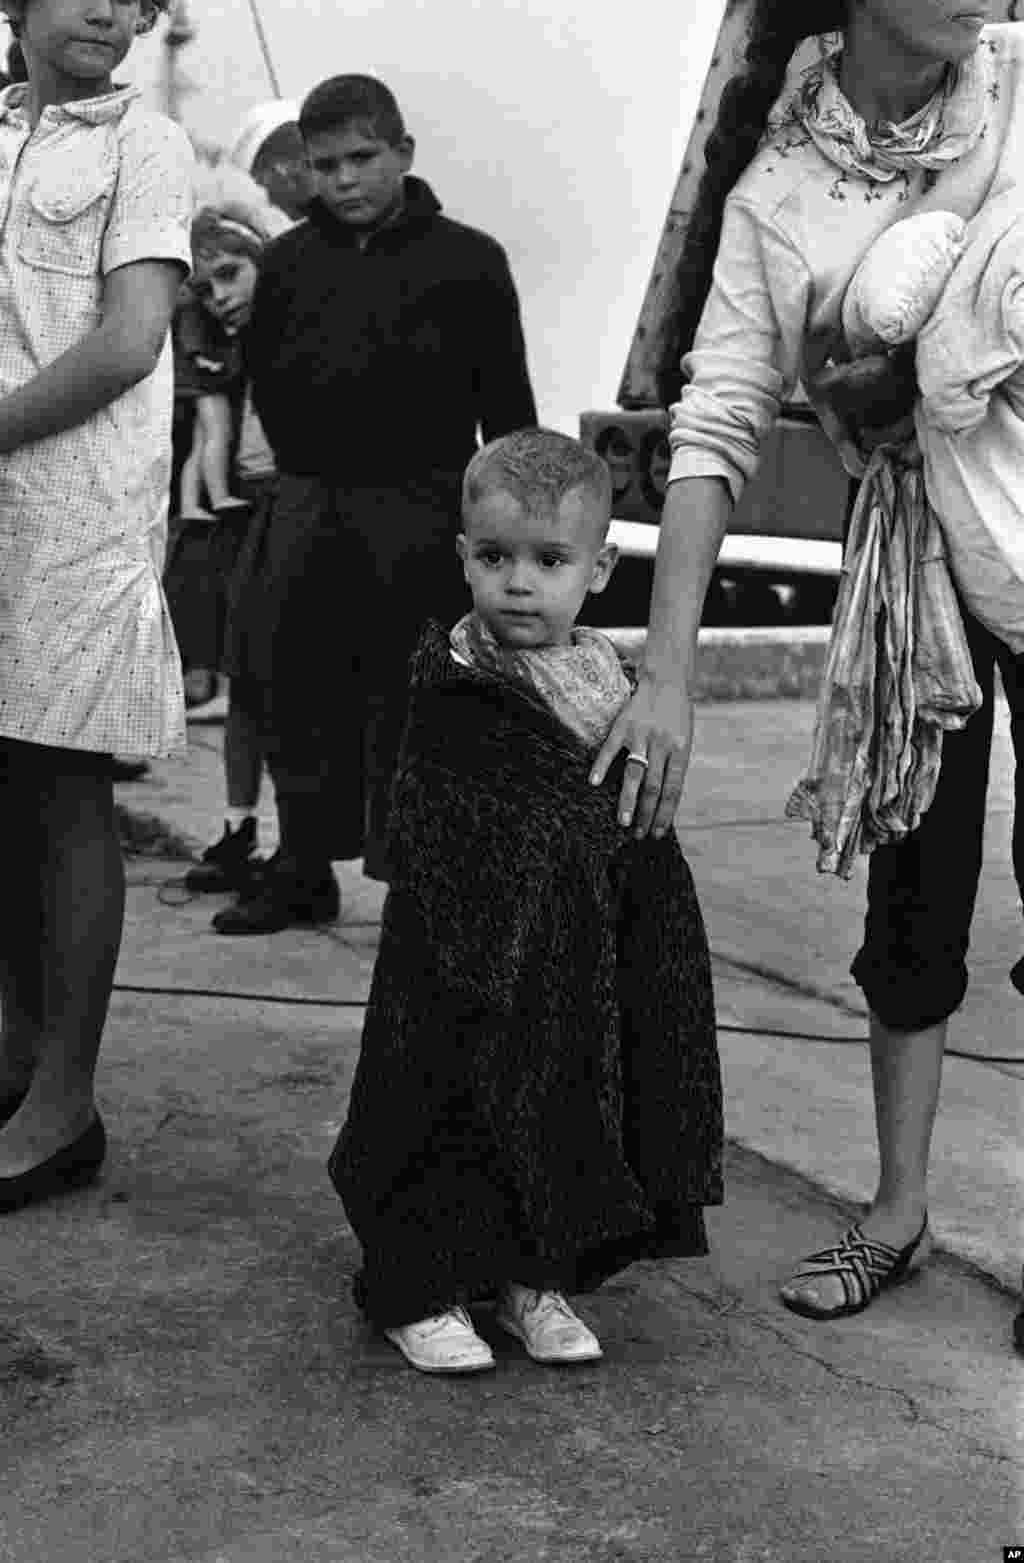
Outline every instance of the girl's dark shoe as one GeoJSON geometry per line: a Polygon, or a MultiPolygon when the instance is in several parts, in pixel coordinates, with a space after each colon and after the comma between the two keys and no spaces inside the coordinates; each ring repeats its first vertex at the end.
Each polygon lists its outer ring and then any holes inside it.
{"type": "Polygon", "coordinates": [[[249,892],[243,892],[233,906],[217,913],[211,921],[217,933],[238,935],[275,933],[291,926],[306,926],[336,921],[340,912],[340,894],[334,874],[328,870],[326,876],[315,880],[303,879],[280,867],[279,860],[274,860],[249,892]]]}
{"type": "Polygon", "coordinates": [[[257,832],[257,819],[250,815],[234,831],[226,820],[221,838],[203,852],[199,863],[185,873],[184,879],[185,887],[194,893],[242,893],[251,883],[259,860],[256,852],[257,832]]]}
{"type": "Polygon", "coordinates": [[[27,1089],[0,1098],[0,1126],[9,1121],[15,1114],[22,1104],[27,1094],[27,1089]]]}
{"type": "Polygon", "coordinates": [[[46,1160],[25,1172],[8,1178],[0,1178],[0,1213],[7,1213],[86,1185],[94,1181],[102,1165],[106,1150],[106,1137],[102,1120],[97,1114],[90,1126],[69,1145],[64,1147],[46,1160]]]}
{"type": "Polygon", "coordinates": [[[1024,994],[1024,957],[1021,957],[1015,964],[1011,970],[1010,976],[1012,984],[1020,993],[1024,994]]]}
{"type": "Polygon", "coordinates": [[[867,1308],[881,1292],[908,1279],[930,1253],[927,1214],[915,1239],[901,1249],[867,1238],[858,1225],[850,1228],[836,1246],[817,1252],[801,1262],[797,1272],[780,1292],[781,1301],[792,1311],[808,1318],[828,1320],[853,1315],[867,1308]],[[821,1305],[804,1290],[805,1284],[832,1277],[841,1282],[845,1301],[834,1308],[821,1305]]]}

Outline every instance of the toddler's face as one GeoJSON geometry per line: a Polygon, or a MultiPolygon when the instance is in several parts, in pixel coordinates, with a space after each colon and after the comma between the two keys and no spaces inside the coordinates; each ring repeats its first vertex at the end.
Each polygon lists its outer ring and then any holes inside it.
{"type": "Polygon", "coordinates": [[[588,593],[604,590],[618,556],[615,547],[604,543],[606,515],[592,497],[578,488],[563,497],[556,513],[530,514],[510,492],[487,491],[468,512],[458,548],[476,611],[500,644],[519,649],[568,644],[577,615],[588,593]]]}

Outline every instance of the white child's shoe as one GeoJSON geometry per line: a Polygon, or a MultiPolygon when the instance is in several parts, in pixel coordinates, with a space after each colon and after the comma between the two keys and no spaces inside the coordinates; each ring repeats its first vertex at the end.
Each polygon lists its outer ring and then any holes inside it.
{"type": "Polygon", "coordinates": [[[602,1358],[602,1349],[596,1336],[574,1312],[562,1294],[552,1291],[539,1291],[510,1282],[501,1296],[496,1316],[497,1324],[521,1341],[531,1358],[542,1363],[563,1364],[593,1361],[602,1358]]]}
{"type": "Polygon", "coordinates": [[[460,1307],[455,1307],[440,1315],[430,1317],[402,1326],[384,1329],[383,1333],[402,1353],[410,1364],[422,1372],[433,1373],[462,1373],[486,1370],[495,1367],[494,1357],[486,1342],[478,1336],[466,1311],[460,1307]]]}

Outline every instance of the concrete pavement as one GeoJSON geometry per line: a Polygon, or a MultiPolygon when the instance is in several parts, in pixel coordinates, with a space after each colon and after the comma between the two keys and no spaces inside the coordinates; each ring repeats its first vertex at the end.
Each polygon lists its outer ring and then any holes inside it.
{"type": "MultiPolygon", "coordinates": [[[[221,939],[207,926],[218,901],[185,898],[175,886],[184,864],[169,857],[131,857],[128,922],[98,1086],[112,1151],[98,1187],[0,1222],[0,1563],[641,1563],[919,1563],[985,1563],[1024,1541],[1023,1363],[1008,1346],[1021,1243],[1015,1129],[1022,1066],[950,1059],[938,1132],[932,1207],[941,1251],[914,1282],[843,1324],[813,1324],[781,1309],[775,1290],[792,1259],[836,1235],[870,1187],[874,1155],[861,1003],[845,971],[861,918],[862,887],[817,876],[806,827],[782,819],[786,794],[805,757],[813,713],[808,702],[762,701],[703,706],[681,827],[714,945],[729,1137],[726,1205],[712,1216],[713,1252],[706,1261],[635,1266],[580,1305],[606,1346],[602,1365],[563,1371],[537,1368],[481,1314],[500,1361],[497,1373],[469,1382],[423,1379],[357,1319],[348,1290],[358,1250],[323,1171],[351,1080],[382,895],[353,865],[338,865],[345,910],[336,928],[253,939],[221,939]]],[[[1020,949],[1021,921],[999,860],[1008,848],[1009,750],[1003,711],[993,772],[992,826],[968,1002],[956,1024],[954,1045],[971,1053],[1019,1055],[1022,1005],[1005,976],[1020,949]]],[[[207,840],[220,829],[220,726],[192,724],[190,755],[120,793],[123,805],[163,822],[160,851],[207,840]]]]}
{"type": "MultiPolygon", "coordinates": [[[[785,800],[809,753],[814,707],[807,699],[704,702],[698,709],[694,752],[678,828],[696,880],[713,950],[729,1132],[742,1143],[820,1183],[840,1197],[865,1201],[874,1189],[875,1145],[863,1001],[847,970],[860,938],[866,869],[862,861],[849,883],[817,872],[808,826],[784,819],[785,800]]],[[[953,1022],[936,1136],[932,1217],[937,1237],[1006,1286],[1017,1287],[1023,1255],[1020,1132],[1024,1071],[1024,1001],[1010,985],[1007,972],[1024,949],[1024,925],[1010,863],[1013,764],[1005,702],[997,702],[985,865],[975,921],[968,1000],[953,1022]]],[[[166,821],[184,842],[199,845],[219,833],[222,797],[220,725],[192,724],[189,758],[160,765],[151,780],[122,790],[123,802],[166,821]]],[[[276,989],[284,981],[301,989],[310,936],[294,932],[254,941],[219,938],[206,932],[204,915],[199,946],[189,937],[181,951],[182,970],[209,961],[214,981],[229,990],[246,985],[250,969],[276,989]]],[[[337,865],[347,911],[336,937],[359,942],[359,967],[328,961],[329,971],[306,967],[311,992],[364,997],[383,889],[360,876],[357,865],[337,865]]],[[[121,972],[135,971],[141,958],[150,982],[174,969],[177,922],[139,920],[126,944],[121,972]]],[[[277,844],[270,786],[261,799],[261,841],[269,848],[277,844]]]]}

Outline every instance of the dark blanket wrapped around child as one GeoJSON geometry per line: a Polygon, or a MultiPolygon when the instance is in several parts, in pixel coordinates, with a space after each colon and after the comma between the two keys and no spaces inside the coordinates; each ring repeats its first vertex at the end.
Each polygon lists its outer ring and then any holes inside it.
{"type": "Polygon", "coordinates": [[[381,1328],[494,1294],[507,1279],[584,1292],[635,1259],[706,1253],[704,1208],[722,1200],[722,1108],[709,951],[693,881],[675,835],[637,841],[617,820],[621,760],[599,789],[588,782],[592,755],[529,688],[453,661],[446,632],[431,624],[414,657],[409,719],[394,790],[389,849],[392,876],[348,1114],[328,1167],[364,1253],[356,1300],[381,1328]]]}

